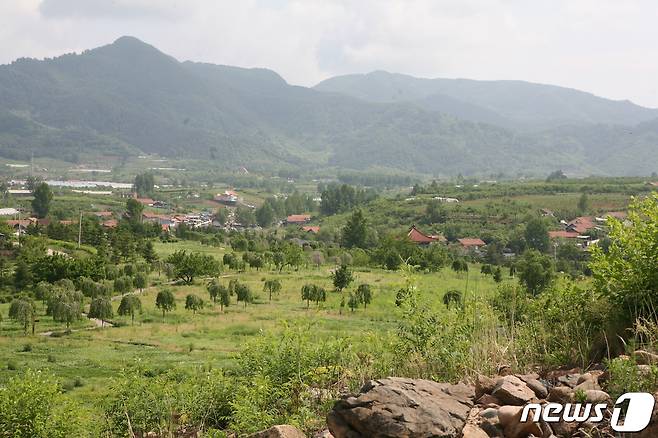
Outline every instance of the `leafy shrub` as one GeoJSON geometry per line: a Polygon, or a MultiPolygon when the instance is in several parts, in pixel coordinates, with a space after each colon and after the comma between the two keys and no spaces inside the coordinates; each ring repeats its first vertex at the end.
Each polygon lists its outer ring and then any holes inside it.
{"type": "Polygon", "coordinates": [[[629,392],[647,392],[652,393],[658,389],[658,367],[654,366],[647,366],[639,367],[635,361],[627,357],[618,357],[607,362],[607,366],[610,376],[606,388],[613,400],[624,393],[629,392]]]}
{"type": "Polygon", "coordinates": [[[57,382],[51,377],[36,371],[28,370],[25,374],[10,378],[6,384],[0,387],[0,431],[13,431],[11,436],[19,437],[60,438],[85,436],[89,429],[83,427],[81,409],[66,398],[62,396],[57,382]]]}

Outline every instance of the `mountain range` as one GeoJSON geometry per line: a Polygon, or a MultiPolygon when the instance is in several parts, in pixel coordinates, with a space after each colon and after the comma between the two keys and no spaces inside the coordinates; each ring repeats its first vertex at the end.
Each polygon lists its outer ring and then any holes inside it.
{"type": "Polygon", "coordinates": [[[569,174],[644,175],[658,170],[658,111],[623,101],[609,100],[576,90],[519,81],[480,81],[461,79],[423,79],[383,72],[333,77],[311,88],[290,85],[275,72],[177,60],[134,37],[122,37],[111,44],[80,53],[42,60],[24,58],[0,67],[0,156],[24,160],[32,154],[79,162],[90,156],[127,156],[149,153],[175,158],[199,159],[221,168],[245,167],[256,170],[283,168],[310,170],[329,168],[390,170],[433,175],[519,173],[542,175],[560,168],[569,174]]]}

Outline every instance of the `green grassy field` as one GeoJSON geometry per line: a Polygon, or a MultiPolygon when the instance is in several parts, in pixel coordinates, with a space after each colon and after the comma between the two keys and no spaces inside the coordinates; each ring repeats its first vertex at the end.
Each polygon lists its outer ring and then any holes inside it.
{"type": "MultiPolygon", "coordinates": [[[[190,286],[173,286],[177,300],[177,309],[164,316],[155,306],[155,295],[167,280],[156,272],[151,275],[151,286],[141,294],[144,313],[137,315],[133,326],[129,317],[114,317],[117,327],[94,328],[93,322],[85,320],[76,323],[71,334],[60,337],[43,336],[41,332],[65,329],[62,324],[54,323],[51,318],[40,316],[35,335],[24,336],[21,327],[11,321],[2,321],[0,341],[0,381],[28,368],[49,370],[68,384],[71,396],[91,404],[101,396],[109,380],[132,362],[139,361],[148,368],[159,370],[174,367],[231,367],[234,355],[251,339],[264,333],[276,333],[287,322],[298,320],[310,321],[317,338],[371,335],[383,337],[396,329],[400,314],[394,303],[397,290],[404,286],[404,277],[398,272],[390,272],[378,269],[356,270],[353,290],[359,283],[370,283],[373,288],[373,301],[366,309],[360,308],[353,312],[346,308],[340,313],[340,293],[330,292],[327,301],[317,306],[311,302],[309,309],[299,296],[303,283],[312,282],[331,290],[330,271],[334,266],[325,265],[319,268],[303,268],[298,271],[285,270],[281,273],[265,270],[240,273],[224,272],[221,280],[226,283],[234,277],[250,286],[257,296],[256,302],[245,307],[232,297],[231,305],[222,312],[218,306],[210,303],[203,279],[190,286]],[[195,293],[206,301],[206,307],[195,315],[184,309],[185,295],[195,293]],[[263,289],[263,280],[276,277],[282,284],[282,290],[270,303],[263,289]],[[84,385],[77,387],[73,384],[76,380],[84,385]]],[[[442,296],[449,289],[466,290],[466,275],[446,268],[440,272],[416,275],[415,280],[421,293],[427,296],[432,307],[443,310],[442,296]]],[[[478,266],[472,266],[468,281],[468,296],[488,297],[497,286],[491,278],[480,275],[478,266]]],[[[163,257],[179,248],[210,253],[219,258],[224,250],[189,242],[157,244],[158,253],[163,257]]],[[[1,304],[0,313],[7,314],[9,304],[1,304]]],[[[116,313],[120,300],[115,298],[112,302],[116,313]]]]}

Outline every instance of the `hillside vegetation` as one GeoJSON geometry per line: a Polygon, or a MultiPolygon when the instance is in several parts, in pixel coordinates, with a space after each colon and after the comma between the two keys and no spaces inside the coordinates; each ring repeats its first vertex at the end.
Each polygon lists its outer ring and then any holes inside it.
{"type": "Polygon", "coordinates": [[[624,102],[613,102],[570,89],[517,82],[427,81],[382,74],[330,80],[312,89],[288,85],[277,73],[263,69],[249,69],[179,61],[132,37],[122,37],[112,44],[78,54],[69,54],[46,60],[21,59],[0,68],[0,156],[26,161],[31,155],[61,158],[74,162],[100,156],[125,157],[142,153],[153,153],[169,157],[200,159],[222,168],[283,169],[319,170],[329,166],[348,169],[388,168],[407,172],[441,175],[507,173],[544,174],[559,168],[571,174],[643,175],[656,171],[658,127],[656,111],[624,102]]]}

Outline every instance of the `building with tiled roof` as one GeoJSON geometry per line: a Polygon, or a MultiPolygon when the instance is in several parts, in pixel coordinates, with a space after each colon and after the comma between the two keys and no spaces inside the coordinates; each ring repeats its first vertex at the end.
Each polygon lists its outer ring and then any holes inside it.
{"type": "Polygon", "coordinates": [[[311,219],[311,215],[301,214],[297,214],[295,215],[289,215],[286,220],[287,225],[288,224],[295,224],[300,225],[308,223],[311,219]]]}
{"type": "Polygon", "coordinates": [[[428,245],[432,243],[445,243],[446,241],[445,237],[440,235],[428,235],[424,233],[417,229],[415,225],[413,225],[407,235],[408,238],[413,242],[420,245],[428,245]]]}

